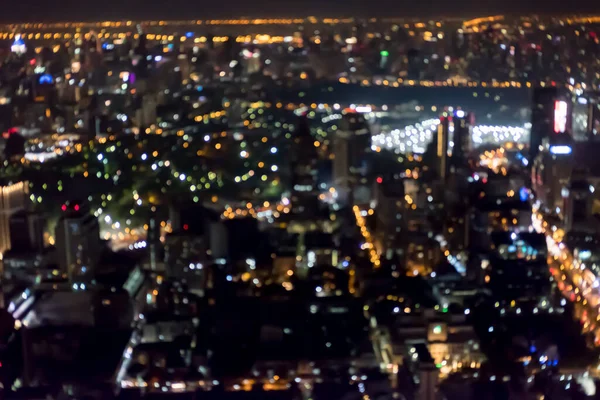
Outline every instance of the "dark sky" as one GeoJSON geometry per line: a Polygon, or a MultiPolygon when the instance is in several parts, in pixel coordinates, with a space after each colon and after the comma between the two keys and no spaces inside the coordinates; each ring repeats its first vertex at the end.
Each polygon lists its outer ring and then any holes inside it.
{"type": "Polygon", "coordinates": [[[419,16],[424,17],[447,16],[468,16],[499,13],[561,13],[600,12],[600,0],[357,0],[169,0],[0,0],[0,22],[15,22],[29,20],[75,20],[136,19],[140,18],[159,19],[187,18],[191,19],[218,18],[245,16],[346,16],[419,16]]]}

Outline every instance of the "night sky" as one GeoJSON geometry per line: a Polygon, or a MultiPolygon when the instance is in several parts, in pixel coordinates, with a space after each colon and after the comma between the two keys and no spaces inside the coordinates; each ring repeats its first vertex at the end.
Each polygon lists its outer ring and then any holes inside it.
{"type": "Polygon", "coordinates": [[[468,16],[501,13],[561,13],[600,12],[600,0],[356,0],[195,0],[17,0],[0,0],[0,21],[5,22],[31,21],[86,20],[95,21],[105,19],[172,19],[176,18],[187,19],[223,18],[244,16],[257,17],[268,16],[301,17],[310,15],[319,16],[416,16],[424,17],[449,16],[468,16]]]}

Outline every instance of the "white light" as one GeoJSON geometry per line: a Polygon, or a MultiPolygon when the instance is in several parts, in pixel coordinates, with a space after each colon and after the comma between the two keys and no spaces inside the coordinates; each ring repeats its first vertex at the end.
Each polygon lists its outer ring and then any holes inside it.
{"type": "Polygon", "coordinates": [[[275,147],[271,147],[270,152],[273,154],[277,153],[277,148],[275,147]]]}
{"type": "Polygon", "coordinates": [[[278,166],[276,165],[272,165],[271,168],[272,171],[275,172],[278,170],[278,166]]]}
{"type": "Polygon", "coordinates": [[[457,110],[456,112],[456,116],[459,118],[463,118],[465,116],[465,112],[462,110],[457,110]]]}
{"type": "Polygon", "coordinates": [[[97,158],[100,162],[103,158],[103,154],[101,152],[100,154],[98,154],[97,158]]]}
{"type": "Polygon", "coordinates": [[[355,109],[356,112],[363,113],[370,113],[372,110],[371,106],[357,106],[355,109]]]}
{"type": "Polygon", "coordinates": [[[210,140],[210,136],[209,135],[205,135],[204,137],[204,141],[207,142],[210,140]]]}
{"type": "Polygon", "coordinates": [[[564,145],[556,145],[550,147],[550,153],[557,155],[567,155],[572,153],[572,149],[570,146],[564,145]]]}
{"type": "Polygon", "coordinates": [[[470,308],[469,310],[468,308],[464,310],[464,314],[467,315],[471,314],[470,313],[470,308]]]}
{"type": "Polygon", "coordinates": [[[142,161],[143,160],[146,160],[147,158],[147,154],[145,153],[144,152],[141,156],[142,161]]]}

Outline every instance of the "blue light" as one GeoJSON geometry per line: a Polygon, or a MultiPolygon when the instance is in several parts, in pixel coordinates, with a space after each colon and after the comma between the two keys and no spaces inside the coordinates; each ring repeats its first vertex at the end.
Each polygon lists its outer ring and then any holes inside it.
{"type": "Polygon", "coordinates": [[[188,32],[184,35],[188,38],[190,38],[194,36],[193,32],[188,32]]]}
{"type": "Polygon", "coordinates": [[[572,149],[570,146],[564,145],[556,145],[550,147],[550,153],[556,155],[568,155],[572,153],[572,149]]]}
{"type": "Polygon", "coordinates": [[[203,86],[197,86],[197,91],[199,92],[203,91],[203,86]]]}
{"type": "Polygon", "coordinates": [[[537,350],[535,345],[531,345],[530,348],[530,353],[535,353],[537,350]]]}
{"type": "Polygon", "coordinates": [[[38,81],[39,84],[53,84],[54,82],[52,75],[48,74],[43,74],[39,76],[38,81]]]}
{"type": "Polygon", "coordinates": [[[519,190],[519,197],[522,202],[526,202],[529,197],[529,193],[527,188],[523,187],[519,190]]]}

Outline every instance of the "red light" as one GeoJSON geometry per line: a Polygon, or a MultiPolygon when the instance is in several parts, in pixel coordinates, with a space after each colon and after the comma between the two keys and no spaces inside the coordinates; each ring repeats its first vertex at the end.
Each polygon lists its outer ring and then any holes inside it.
{"type": "Polygon", "coordinates": [[[80,207],[77,203],[74,207],[75,212],[76,211],[79,211],[80,207]]]}
{"type": "Polygon", "coordinates": [[[555,101],[554,114],[554,129],[555,133],[561,133],[565,132],[567,123],[568,107],[567,102],[560,100],[555,101]]]}
{"type": "Polygon", "coordinates": [[[483,178],[482,181],[485,185],[486,184],[488,180],[486,179],[488,178],[483,178]]]}
{"type": "Polygon", "coordinates": [[[32,66],[36,64],[36,59],[34,58],[32,59],[30,59],[29,64],[32,66]]]}
{"type": "Polygon", "coordinates": [[[189,229],[189,225],[188,224],[184,224],[183,227],[184,230],[188,230],[189,229]]]}
{"type": "Polygon", "coordinates": [[[61,207],[62,211],[66,211],[67,209],[66,203],[65,205],[64,203],[61,207]]]}
{"type": "Polygon", "coordinates": [[[378,184],[381,184],[383,181],[382,177],[377,177],[376,181],[377,181],[378,184]]]}

